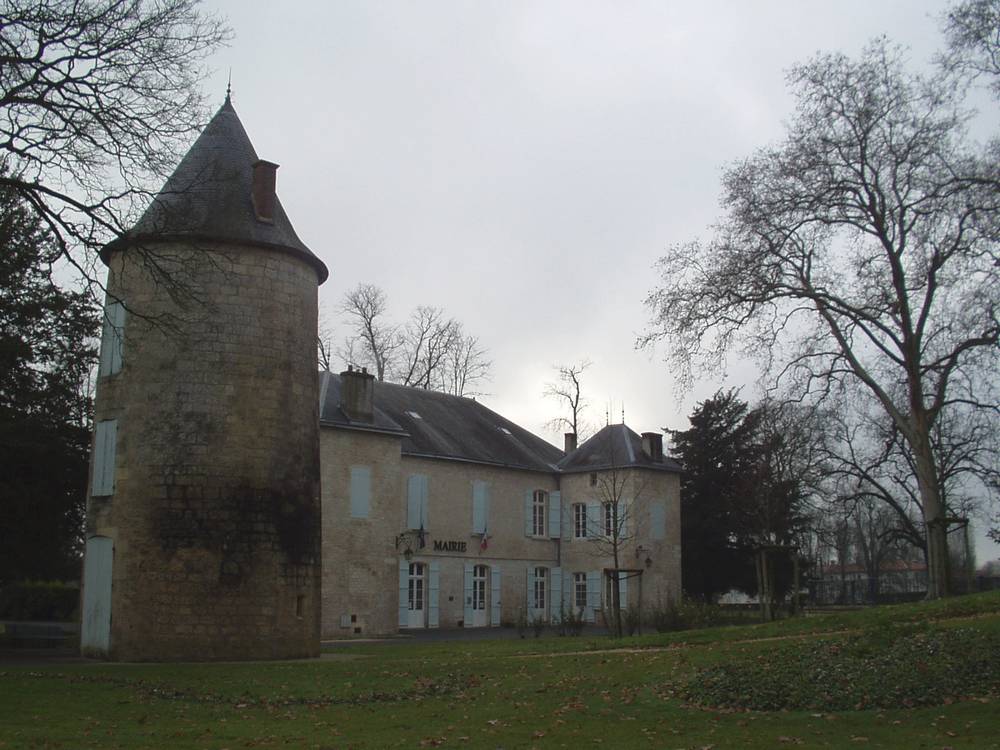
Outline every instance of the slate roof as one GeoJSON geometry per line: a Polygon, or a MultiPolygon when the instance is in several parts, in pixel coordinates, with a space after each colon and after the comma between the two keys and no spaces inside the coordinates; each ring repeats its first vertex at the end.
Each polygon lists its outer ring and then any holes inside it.
{"type": "Polygon", "coordinates": [[[452,459],[552,473],[563,452],[554,446],[494,412],[475,400],[434,391],[374,381],[374,423],[363,423],[351,421],[340,407],[341,377],[336,374],[323,372],[320,384],[320,425],[387,432],[401,435],[402,441],[401,451],[405,455],[452,459]]]}
{"type": "Polygon", "coordinates": [[[199,241],[216,241],[269,248],[293,254],[303,259],[316,270],[320,285],[329,276],[326,266],[297,236],[279,200],[275,199],[273,224],[257,220],[251,199],[252,165],[259,160],[252,144],[228,96],[225,101],[134,227],[122,237],[104,247],[100,255],[106,264],[111,251],[142,242],[174,240],[199,241]]]}
{"type": "Polygon", "coordinates": [[[643,468],[663,471],[678,472],[682,470],[680,464],[673,459],[665,456],[661,462],[654,461],[642,448],[642,438],[623,423],[605,427],[573,451],[563,457],[558,464],[559,471],[566,473],[589,472],[617,468],[643,468]]]}

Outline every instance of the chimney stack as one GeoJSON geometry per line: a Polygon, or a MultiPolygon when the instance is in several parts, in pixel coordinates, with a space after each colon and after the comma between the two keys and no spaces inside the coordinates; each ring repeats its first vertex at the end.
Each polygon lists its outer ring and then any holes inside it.
{"type": "Polygon", "coordinates": [[[373,404],[374,376],[368,373],[364,367],[356,370],[349,366],[347,370],[340,373],[341,383],[341,409],[352,422],[373,423],[373,404]]]}
{"type": "Polygon", "coordinates": [[[644,452],[650,457],[653,462],[662,463],[663,459],[662,434],[653,432],[644,432],[642,435],[642,447],[644,452]]]}
{"type": "Polygon", "coordinates": [[[568,454],[577,449],[577,434],[572,432],[568,432],[564,434],[564,452],[568,454]]]}
{"type": "Polygon", "coordinates": [[[257,220],[266,223],[274,223],[274,208],[276,200],[276,171],[279,165],[265,160],[258,160],[252,166],[253,170],[252,189],[252,201],[257,220]]]}

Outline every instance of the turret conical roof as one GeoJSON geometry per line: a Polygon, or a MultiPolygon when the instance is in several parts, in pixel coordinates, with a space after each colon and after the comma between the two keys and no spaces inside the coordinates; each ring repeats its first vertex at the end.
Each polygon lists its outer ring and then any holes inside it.
{"type": "Polygon", "coordinates": [[[185,240],[219,242],[264,247],[290,253],[303,259],[315,269],[320,283],[326,280],[328,271],[324,263],[299,239],[280,202],[275,195],[272,222],[258,221],[252,201],[253,166],[259,159],[228,95],[225,102],[209,123],[132,230],[104,247],[101,256],[106,263],[111,251],[144,242],[185,240]]]}

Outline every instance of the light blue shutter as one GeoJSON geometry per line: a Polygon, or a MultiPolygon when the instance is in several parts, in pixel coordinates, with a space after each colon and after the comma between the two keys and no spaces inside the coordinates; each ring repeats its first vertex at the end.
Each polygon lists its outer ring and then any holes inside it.
{"type": "Polygon", "coordinates": [[[529,564],[526,570],[525,578],[526,582],[525,592],[526,590],[525,609],[529,622],[533,618],[534,614],[533,587],[533,578],[534,568],[529,564]]]}
{"type": "Polygon", "coordinates": [[[600,607],[600,597],[601,593],[600,576],[599,571],[589,571],[587,574],[587,606],[584,613],[585,619],[591,623],[595,622],[595,610],[600,607]]]}
{"type": "Polygon", "coordinates": [[[662,540],[665,538],[666,524],[666,509],[664,503],[660,502],[654,502],[650,508],[650,537],[654,540],[662,540]]]}
{"type": "Polygon", "coordinates": [[[418,529],[420,526],[422,513],[421,508],[422,504],[421,481],[421,475],[409,475],[407,485],[407,529],[418,529]]]}
{"type": "Polygon", "coordinates": [[[120,302],[108,302],[105,309],[99,361],[99,376],[113,375],[122,369],[123,338],[125,317],[125,306],[120,302]]]}
{"type": "Polygon", "coordinates": [[[491,568],[491,617],[490,621],[492,626],[499,626],[501,617],[501,572],[499,567],[495,566],[491,568]]]}
{"type": "Polygon", "coordinates": [[[472,533],[477,534],[482,534],[486,532],[487,528],[488,506],[488,483],[476,479],[473,483],[473,514],[472,533]]]}
{"type": "Polygon", "coordinates": [[[113,555],[113,541],[110,537],[96,536],[88,539],[86,543],[84,565],[83,608],[81,623],[80,646],[85,655],[97,653],[106,655],[110,647],[111,599],[113,555]]]}
{"type": "Polygon", "coordinates": [[[420,483],[420,495],[421,499],[420,504],[420,524],[425,530],[429,529],[429,496],[428,477],[425,475],[419,475],[420,483]]]}
{"type": "Polygon", "coordinates": [[[603,532],[603,526],[600,512],[601,508],[600,504],[596,502],[588,502],[586,508],[587,530],[587,536],[593,538],[602,536],[603,532]]]}
{"type": "Polygon", "coordinates": [[[473,609],[472,605],[473,593],[473,565],[467,562],[464,566],[463,591],[464,599],[464,627],[468,628],[473,627],[473,609]]]}
{"type": "Polygon", "coordinates": [[[435,628],[439,626],[439,573],[440,565],[438,561],[431,561],[429,565],[429,581],[428,586],[429,598],[428,627],[435,628]]]}
{"type": "Polygon", "coordinates": [[[525,492],[524,510],[525,530],[525,535],[529,537],[533,535],[533,492],[529,490],[525,492]]]}
{"type": "Polygon", "coordinates": [[[628,608],[628,598],[627,594],[628,588],[628,574],[623,572],[619,572],[619,598],[620,606],[623,611],[628,608]]]}
{"type": "Polygon", "coordinates": [[[371,471],[369,466],[352,466],[350,472],[350,515],[354,518],[365,518],[369,517],[370,503],[371,471]]]}
{"type": "Polygon", "coordinates": [[[555,567],[550,570],[550,600],[551,604],[550,609],[552,621],[557,621],[561,619],[561,615],[563,611],[562,588],[562,572],[560,567],[555,567]]]}
{"type": "Polygon", "coordinates": [[[96,423],[92,483],[92,496],[111,496],[114,492],[117,420],[105,420],[96,423]]]}
{"type": "Polygon", "coordinates": [[[548,521],[548,530],[550,538],[559,538],[561,534],[561,493],[558,491],[554,491],[549,494],[548,521]]]}
{"type": "Polygon", "coordinates": [[[398,613],[398,624],[400,628],[404,628],[408,626],[409,622],[408,613],[408,591],[409,563],[405,560],[399,560],[399,590],[398,613]]]}

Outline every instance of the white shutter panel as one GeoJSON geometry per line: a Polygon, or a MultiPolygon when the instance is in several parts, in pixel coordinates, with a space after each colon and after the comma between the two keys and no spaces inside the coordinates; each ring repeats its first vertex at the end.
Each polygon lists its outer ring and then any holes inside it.
{"type": "Polygon", "coordinates": [[[95,437],[92,484],[92,496],[111,496],[114,492],[117,420],[106,420],[95,423],[95,437]]]}
{"type": "Polygon", "coordinates": [[[587,574],[587,606],[584,613],[585,619],[591,623],[595,622],[595,610],[600,608],[601,584],[599,571],[589,571],[587,574]]]}
{"type": "Polygon", "coordinates": [[[428,627],[435,628],[439,626],[439,583],[440,563],[437,561],[431,561],[429,565],[429,581],[428,586],[429,598],[428,627]]]}
{"type": "Polygon", "coordinates": [[[407,484],[407,520],[406,524],[408,529],[419,529],[421,520],[421,506],[422,502],[421,498],[420,475],[410,475],[407,484]]]}
{"type": "Polygon", "coordinates": [[[367,518],[369,515],[370,503],[371,469],[366,466],[352,466],[350,472],[350,515],[354,518],[367,518]]]}
{"type": "Polygon", "coordinates": [[[499,626],[501,617],[501,572],[498,566],[491,567],[491,616],[490,621],[492,626],[499,626]]]}
{"type": "Polygon", "coordinates": [[[627,594],[628,590],[628,574],[620,571],[619,576],[619,596],[620,606],[623,612],[628,608],[628,598],[627,594]]]}
{"type": "Polygon", "coordinates": [[[467,562],[464,566],[463,591],[464,601],[464,610],[463,614],[464,620],[463,626],[467,628],[473,627],[473,609],[472,605],[473,591],[473,565],[467,562]]]}
{"type": "Polygon", "coordinates": [[[549,527],[548,530],[550,538],[559,538],[561,534],[561,519],[562,515],[561,508],[561,493],[558,491],[554,491],[549,494],[548,523],[549,527]]]}
{"type": "Polygon", "coordinates": [[[601,507],[599,503],[595,502],[588,502],[586,508],[587,530],[587,537],[596,538],[603,535],[603,527],[601,515],[601,507]]]}
{"type": "Polygon", "coordinates": [[[550,597],[551,605],[550,609],[551,615],[551,620],[556,621],[561,620],[562,614],[564,610],[562,595],[562,572],[560,567],[555,567],[550,570],[550,597]]]}
{"type": "Polygon", "coordinates": [[[96,536],[88,539],[85,548],[82,616],[81,623],[80,648],[86,653],[106,655],[110,647],[111,601],[113,553],[113,541],[110,537],[96,536]]]}
{"type": "Polygon", "coordinates": [[[408,591],[409,563],[405,560],[399,560],[399,589],[398,612],[398,624],[400,628],[404,628],[408,626],[409,622],[408,617],[408,591]]]}
{"type": "Polygon", "coordinates": [[[654,502],[650,508],[650,535],[652,540],[662,540],[665,538],[666,524],[666,509],[664,503],[660,502],[654,502]]]}
{"type": "Polygon", "coordinates": [[[524,509],[525,535],[529,537],[533,535],[533,519],[532,515],[533,509],[533,492],[529,490],[525,492],[524,509]]]}

